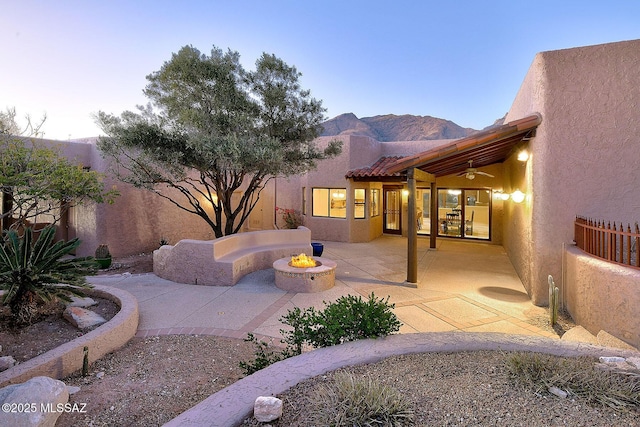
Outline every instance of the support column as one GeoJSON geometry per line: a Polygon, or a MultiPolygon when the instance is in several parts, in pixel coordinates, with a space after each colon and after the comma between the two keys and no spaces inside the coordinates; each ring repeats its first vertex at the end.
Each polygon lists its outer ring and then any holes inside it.
{"type": "Polygon", "coordinates": [[[416,181],[414,173],[415,168],[411,168],[407,170],[407,181],[409,194],[408,197],[408,241],[407,264],[407,283],[411,285],[417,285],[418,256],[417,255],[417,220],[416,197],[416,181]]]}
{"type": "Polygon", "coordinates": [[[436,249],[436,240],[439,230],[439,225],[438,204],[438,200],[437,187],[435,181],[430,183],[430,192],[431,196],[430,201],[430,249],[436,249]]]}

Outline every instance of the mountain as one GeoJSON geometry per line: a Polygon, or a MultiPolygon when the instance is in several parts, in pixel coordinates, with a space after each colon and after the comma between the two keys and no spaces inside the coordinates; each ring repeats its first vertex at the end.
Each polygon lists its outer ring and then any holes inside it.
{"type": "Polygon", "coordinates": [[[470,128],[463,128],[451,121],[428,116],[398,115],[389,114],[358,119],[353,113],[345,113],[323,123],[324,130],[320,136],[353,135],[369,136],[379,141],[403,141],[449,139],[455,139],[465,137],[478,131],[470,128]]]}

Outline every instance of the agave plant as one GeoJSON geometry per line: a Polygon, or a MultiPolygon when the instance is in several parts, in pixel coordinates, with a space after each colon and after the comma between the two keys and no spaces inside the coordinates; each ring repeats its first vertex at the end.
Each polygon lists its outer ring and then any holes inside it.
{"type": "Polygon", "coordinates": [[[0,289],[4,290],[1,300],[2,304],[10,307],[13,322],[17,325],[33,323],[38,310],[38,302],[48,302],[55,298],[65,301],[70,301],[70,295],[82,296],[82,288],[90,288],[85,276],[95,274],[97,267],[92,257],[60,259],[78,247],[81,242],[77,239],[54,242],[55,227],[48,227],[43,229],[38,239],[34,242],[32,228],[26,228],[21,238],[15,230],[6,231],[0,249],[0,289]]]}

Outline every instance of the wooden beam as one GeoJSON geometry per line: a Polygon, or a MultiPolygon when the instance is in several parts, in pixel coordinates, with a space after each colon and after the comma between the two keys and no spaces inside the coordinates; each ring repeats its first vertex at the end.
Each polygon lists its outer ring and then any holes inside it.
{"type": "Polygon", "coordinates": [[[428,173],[417,168],[413,168],[413,175],[416,181],[428,183],[431,183],[436,182],[436,178],[434,174],[428,173]]]}

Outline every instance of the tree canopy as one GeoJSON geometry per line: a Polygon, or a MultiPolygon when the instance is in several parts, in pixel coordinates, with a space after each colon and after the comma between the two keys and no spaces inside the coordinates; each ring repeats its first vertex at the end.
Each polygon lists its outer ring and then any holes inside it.
{"type": "Polygon", "coordinates": [[[239,62],[239,53],[229,50],[225,52],[214,46],[207,56],[191,46],[185,46],[158,70],[147,76],[148,83],[143,92],[151,102],[136,112],[125,111],[119,117],[99,111],[95,120],[107,136],[100,138],[98,145],[104,155],[112,160],[113,172],[123,181],[154,192],[185,211],[197,215],[207,222],[217,237],[238,232],[257,202],[263,188],[272,177],[299,174],[315,168],[317,161],[340,154],[341,144],[334,140],[324,149],[318,148],[313,141],[319,134],[325,111],[320,102],[300,86],[298,70],[273,55],[264,54],[258,59],[254,71],[246,71],[239,62]],[[234,193],[242,194],[238,200],[232,198],[234,193]],[[166,193],[167,188],[176,189],[173,193],[166,193]]]}
{"type": "Polygon", "coordinates": [[[0,112],[0,189],[2,195],[2,209],[0,209],[0,220],[11,218],[11,228],[17,228],[46,215],[47,222],[55,223],[69,207],[90,201],[98,203],[107,202],[111,203],[118,194],[116,189],[105,191],[104,187],[103,176],[97,172],[84,169],[81,164],[75,164],[61,154],[57,148],[40,144],[30,137],[36,137],[45,119],[34,125],[27,115],[27,125],[23,128],[18,125],[15,119],[15,109],[7,109],[6,113],[0,112]]]}

